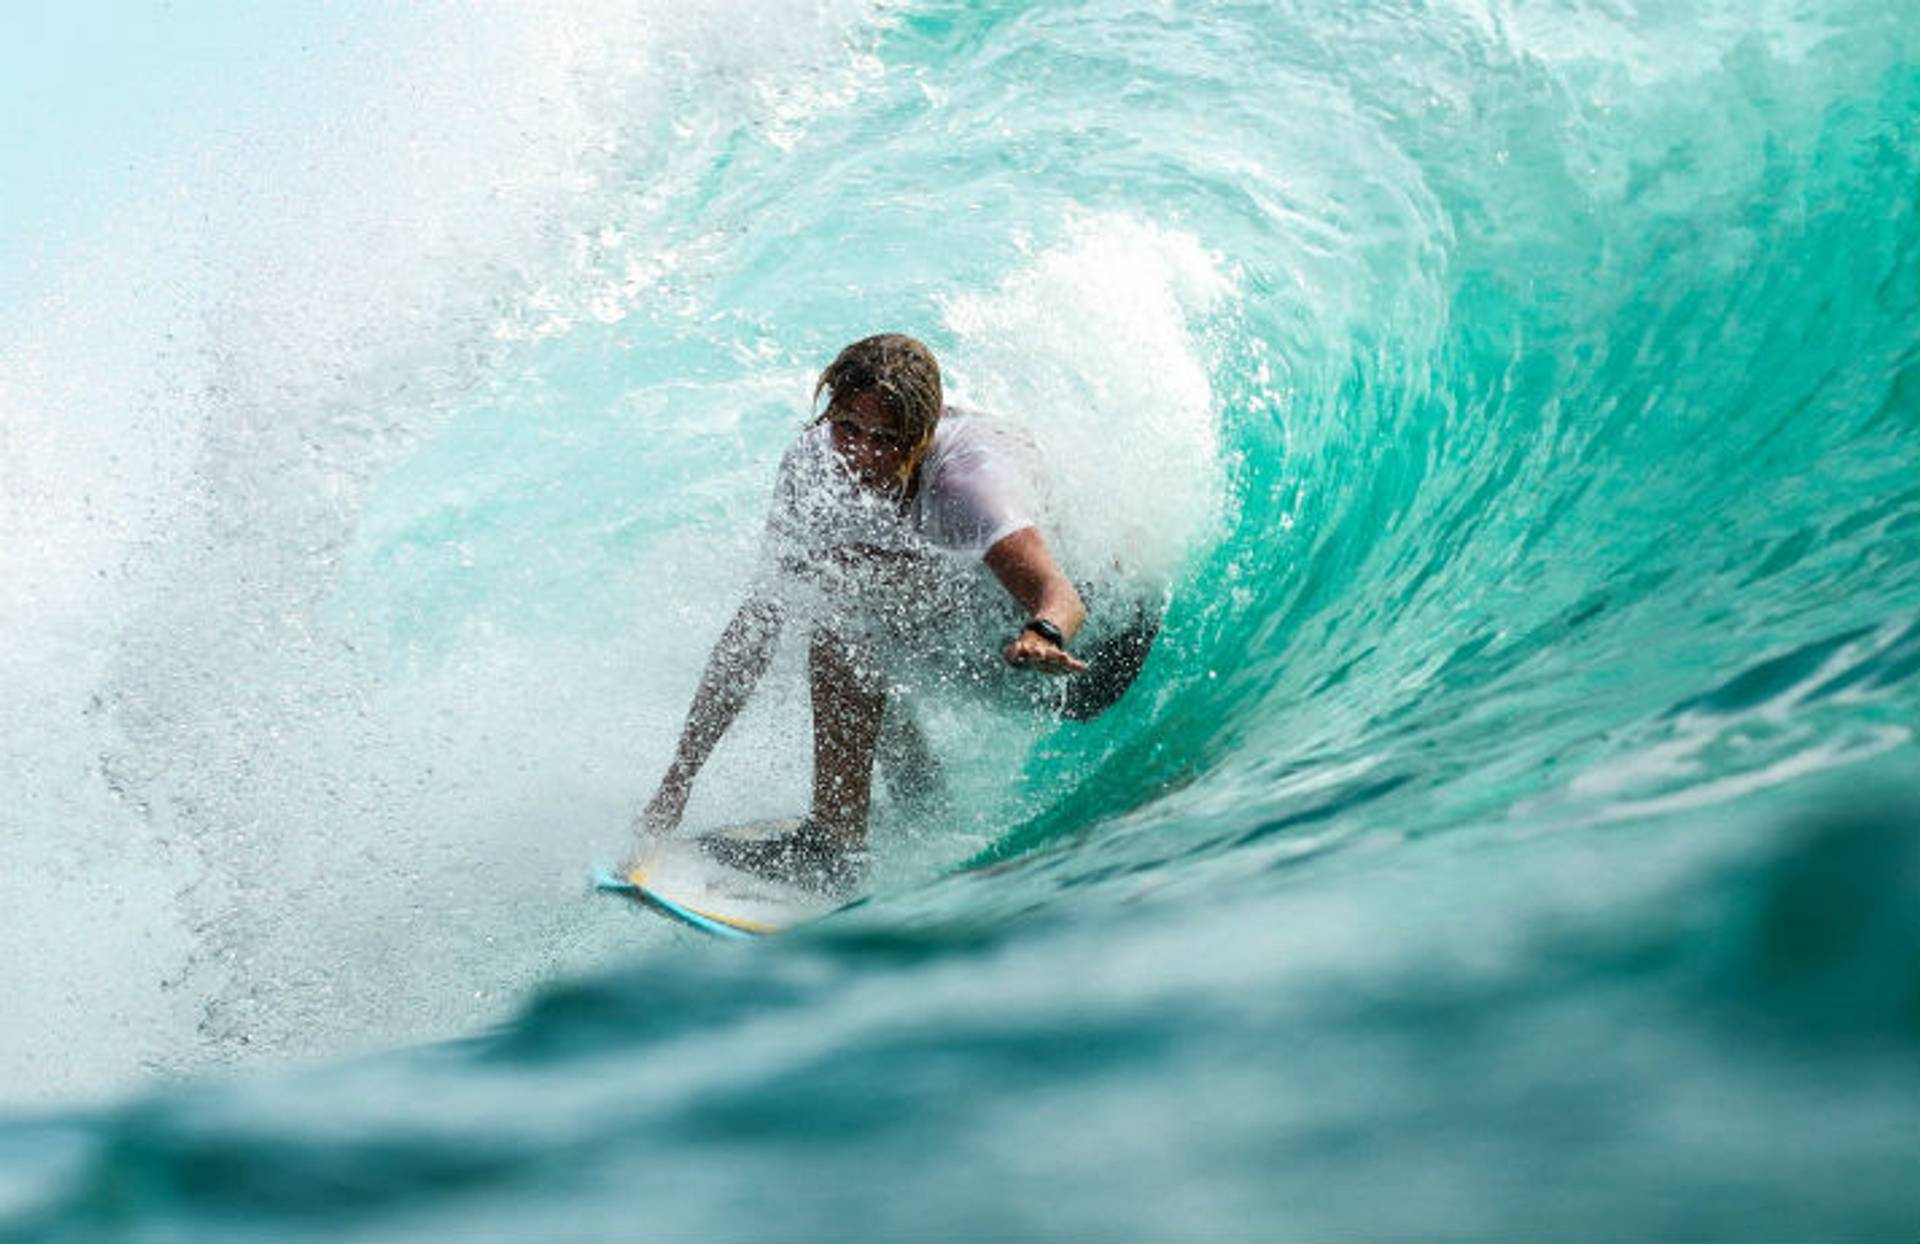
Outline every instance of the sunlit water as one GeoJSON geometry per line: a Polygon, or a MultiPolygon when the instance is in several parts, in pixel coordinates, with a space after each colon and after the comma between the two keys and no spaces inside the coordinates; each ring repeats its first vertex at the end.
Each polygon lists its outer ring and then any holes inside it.
{"type": "MultiPolygon", "coordinates": [[[[1607,6],[728,4],[643,9],[580,2],[358,15],[283,47],[240,109],[142,162],[67,235],[37,240],[0,360],[0,684],[6,1016],[0,1035],[0,1232],[8,1238],[1141,1238],[1902,1236],[1920,1224],[1920,340],[1920,12],[1905,4],[1607,6]],[[585,891],[663,768],[702,663],[754,563],[770,479],[820,366],[848,339],[887,328],[928,339],[958,396],[1027,425],[1049,457],[1062,553],[1094,583],[1116,559],[1172,591],[1166,631],[1139,686],[1091,726],[932,693],[917,706],[958,798],[932,823],[879,809],[875,897],[800,934],[740,948],[710,943],[585,891]]],[[[796,811],[807,789],[806,701],[791,651],[701,780],[690,824],[796,811]]]]}

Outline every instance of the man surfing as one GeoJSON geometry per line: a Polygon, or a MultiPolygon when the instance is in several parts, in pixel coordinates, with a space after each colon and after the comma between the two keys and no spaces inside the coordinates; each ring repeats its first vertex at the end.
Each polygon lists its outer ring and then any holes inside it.
{"type": "Polygon", "coordinates": [[[827,405],[782,458],[760,574],[708,659],[668,772],[635,824],[644,841],[668,835],[680,822],[696,775],[759,683],[785,626],[798,622],[806,627],[814,751],[811,812],[795,832],[770,841],[708,840],[709,853],[731,866],[837,897],[851,896],[863,875],[875,753],[880,751],[895,793],[925,795],[938,786],[937,768],[909,713],[887,714],[889,668],[953,618],[986,620],[1014,606],[1018,629],[999,646],[999,661],[1034,676],[1072,680],[1058,706],[1065,716],[1087,720],[1117,700],[1141,669],[1160,621],[1144,612],[1100,648],[1091,665],[1068,650],[1088,617],[1081,593],[1059,567],[1037,524],[1036,495],[1043,485],[1037,449],[1020,430],[980,414],[946,406],[938,364],[928,347],[904,334],[881,334],[847,345],[820,376],[814,394],[827,405]],[[891,735],[881,749],[884,715],[891,735]]]}

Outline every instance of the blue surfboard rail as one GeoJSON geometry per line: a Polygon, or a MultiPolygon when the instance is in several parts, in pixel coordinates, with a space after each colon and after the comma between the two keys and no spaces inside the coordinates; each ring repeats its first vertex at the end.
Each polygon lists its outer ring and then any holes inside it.
{"type": "Polygon", "coordinates": [[[597,868],[592,876],[595,890],[624,895],[668,917],[707,934],[729,940],[751,940],[764,935],[715,920],[654,893],[607,868],[597,868]]]}

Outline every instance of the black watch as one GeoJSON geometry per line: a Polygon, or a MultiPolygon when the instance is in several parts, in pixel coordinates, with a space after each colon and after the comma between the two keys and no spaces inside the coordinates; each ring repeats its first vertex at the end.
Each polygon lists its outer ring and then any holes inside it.
{"type": "Polygon", "coordinates": [[[1061,650],[1066,650],[1066,638],[1058,626],[1048,619],[1037,617],[1025,622],[1022,631],[1031,631],[1061,650]]]}

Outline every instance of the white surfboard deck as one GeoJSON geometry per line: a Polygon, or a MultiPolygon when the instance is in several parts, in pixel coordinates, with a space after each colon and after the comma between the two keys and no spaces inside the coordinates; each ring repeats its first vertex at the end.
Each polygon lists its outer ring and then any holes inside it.
{"type": "Polygon", "coordinates": [[[656,843],[623,873],[605,869],[595,877],[596,889],[626,895],[671,918],[716,936],[742,938],[778,933],[822,916],[844,905],[842,901],[726,866],[707,853],[703,844],[710,839],[762,840],[790,834],[801,824],[801,818],[776,818],[723,828],[694,838],[669,838],[656,843]]]}

